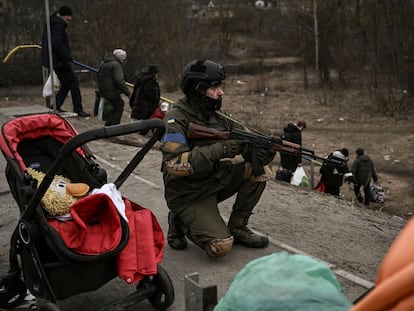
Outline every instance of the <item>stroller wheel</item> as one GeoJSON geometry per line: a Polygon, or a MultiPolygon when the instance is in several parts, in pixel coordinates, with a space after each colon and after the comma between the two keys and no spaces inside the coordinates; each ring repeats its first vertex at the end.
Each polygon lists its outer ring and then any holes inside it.
{"type": "Polygon", "coordinates": [[[49,302],[44,304],[39,307],[39,311],[59,311],[61,310],[56,304],[49,302]]]}
{"type": "Polygon", "coordinates": [[[26,286],[23,280],[20,279],[17,274],[10,277],[0,278],[0,308],[10,309],[14,308],[21,304],[26,296],[26,286]]]}
{"type": "MultiPolygon", "coordinates": [[[[164,310],[172,304],[174,300],[174,290],[172,282],[170,278],[165,269],[158,265],[157,268],[157,274],[151,279],[146,279],[145,282],[151,283],[156,286],[158,290],[151,296],[148,299],[152,306],[159,310],[164,310]]],[[[137,288],[138,289],[143,284],[139,284],[137,288]]]]}

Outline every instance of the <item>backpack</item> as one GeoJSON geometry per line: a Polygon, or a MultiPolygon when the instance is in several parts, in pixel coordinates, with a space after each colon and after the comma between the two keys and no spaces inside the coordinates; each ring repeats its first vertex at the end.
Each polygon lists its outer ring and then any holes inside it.
{"type": "MultiPolygon", "coordinates": [[[[322,165],[320,169],[320,174],[328,178],[332,177],[334,172],[334,167],[327,161],[323,161],[322,165]]],[[[328,159],[330,159],[329,156],[328,159]]]]}

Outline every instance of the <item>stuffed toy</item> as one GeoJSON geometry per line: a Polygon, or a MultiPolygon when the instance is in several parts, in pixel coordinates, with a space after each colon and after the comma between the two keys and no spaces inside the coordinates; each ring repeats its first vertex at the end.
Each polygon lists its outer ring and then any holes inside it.
{"type": "MultiPolygon", "coordinates": [[[[53,181],[41,200],[41,206],[49,215],[54,216],[59,216],[68,214],[70,206],[80,198],[87,194],[89,190],[89,185],[82,183],[71,183],[70,179],[56,174],[53,181]]],[[[28,168],[27,171],[32,177],[38,181],[37,185],[39,186],[43,179],[45,175],[45,173],[36,170],[32,168],[28,168]]]]}

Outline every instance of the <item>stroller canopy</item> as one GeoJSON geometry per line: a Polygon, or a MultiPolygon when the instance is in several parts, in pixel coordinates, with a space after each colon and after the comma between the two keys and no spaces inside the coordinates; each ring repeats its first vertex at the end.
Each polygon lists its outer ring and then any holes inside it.
{"type": "MultiPolygon", "coordinates": [[[[58,115],[52,114],[37,114],[35,115],[30,115],[14,119],[5,123],[2,127],[2,134],[0,137],[0,147],[3,153],[8,157],[17,161],[22,169],[23,171],[27,168],[23,160],[17,151],[19,143],[27,139],[35,139],[47,136],[53,137],[58,141],[64,144],[79,133],[72,127],[72,125],[63,118],[58,115]]],[[[82,155],[86,155],[82,148],[78,148],[76,151],[82,155]]]]}

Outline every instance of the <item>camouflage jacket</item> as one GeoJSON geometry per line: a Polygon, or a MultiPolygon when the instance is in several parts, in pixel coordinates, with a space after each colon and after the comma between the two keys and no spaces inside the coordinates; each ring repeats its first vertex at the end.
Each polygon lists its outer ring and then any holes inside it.
{"type": "Polygon", "coordinates": [[[216,114],[207,120],[200,111],[189,104],[186,97],[178,101],[164,119],[166,124],[166,131],[162,141],[161,149],[163,157],[163,163],[162,167],[165,189],[165,197],[169,207],[178,206],[184,202],[194,202],[205,198],[225,188],[230,184],[232,167],[233,163],[228,159],[221,159],[222,151],[222,146],[217,140],[207,139],[188,139],[188,127],[190,122],[222,131],[228,131],[240,126],[226,118],[216,114]]]}

